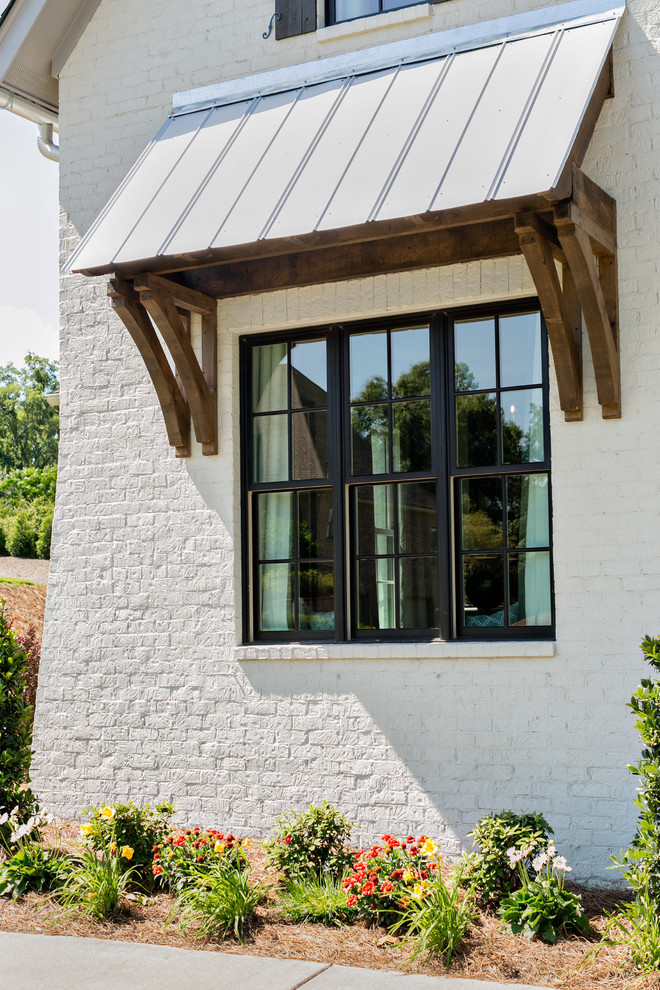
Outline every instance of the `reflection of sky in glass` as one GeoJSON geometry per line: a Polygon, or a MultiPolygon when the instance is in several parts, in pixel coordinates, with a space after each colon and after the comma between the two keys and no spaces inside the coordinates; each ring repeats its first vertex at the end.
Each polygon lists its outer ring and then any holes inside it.
{"type": "Polygon", "coordinates": [[[320,387],[323,391],[327,391],[326,346],[326,340],[318,340],[292,344],[291,351],[291,364],[306,377],[320,387]]]}
{"type": "MultiPolygon", "coordinates": [[[[479,320],[455,324],[455,359],[456,365],[465,365],[473,380],[462,384],[462,389],[484,389],[496,387],[495,341],[494,320],[479,320]]],[[[461,382],[457,380],[457,387],[461,386],[461,382]]]]}
{"type": "Polygon", "coordinates": [[[540,383],[542,378],[540,316],[539,312],[500,318],[500,365],[501,385],[505,387],[540,383]]]}
{"type": "Polygon", "coordinates": [[[378,0],[336,0],[336,21],[351,19],[376,13],[379,11],[378,0]]]}
{"type": "Polygon", "coordinates": [[[422,362],[429,362],[429,332],[427,327],[391,332],[391,361],[392,383],[395,387],[400,376],[409,371],[412,366],[422,362]]]}
{"type": "MultiPolygon", "coordinates": [[[[369,381],[378,376],[387,381],[387,336],[386,332],[361,334],[352,335],[350,339],[350,380],[351,400],[357,400],[363,398],[362,394],[369,381]]],[[[382,397],[386,396],[385,392],[382,397]]]]}

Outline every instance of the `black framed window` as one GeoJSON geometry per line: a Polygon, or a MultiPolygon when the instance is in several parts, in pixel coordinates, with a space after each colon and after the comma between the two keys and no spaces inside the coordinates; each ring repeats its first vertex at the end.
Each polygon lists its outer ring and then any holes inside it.
{"type": "Polygon", "coordinates": [[[547,344],[538,306],[521,305],[436,315],[242,339],[244,563],[246,575],[246,640],[520,638],[553,635],[547,344]]]}
{"type": "Polygon", "coordinates": [[[327,24],[333,24],[420,4],[424,0],[327,0],[327,24]]]}

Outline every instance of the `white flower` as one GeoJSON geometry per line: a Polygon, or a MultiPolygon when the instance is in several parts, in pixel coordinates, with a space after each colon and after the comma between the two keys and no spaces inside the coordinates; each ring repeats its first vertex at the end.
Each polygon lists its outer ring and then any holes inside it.
{"type": "Polygon", "coordinates": [[[6,812],[1,816],[0,817],[0,826],[5,824],[9,819],[9,814],[10,813],[6,812]]]}
{"type": "Polygon", "coordinates": [[[523,850],[519,850],[514,847],[510,847],[510,848],[506,850],[506,854],[512,867],[519,862],[526,856],[523,850]]]}
{"type": "Polygon", "coordinates": [[[536,857],[532,861],[532,866],[536,873],[540,872],[545,865],[548,861],[548,855],[546,852],[542,852],[536,857]]]}
{"type": "Polygon", "coordinates": [[[566,859],[562,856],[556,856],[553,862],[554,869],[564,872],[570,872],[573,870],[568,865],[566,859]]]}

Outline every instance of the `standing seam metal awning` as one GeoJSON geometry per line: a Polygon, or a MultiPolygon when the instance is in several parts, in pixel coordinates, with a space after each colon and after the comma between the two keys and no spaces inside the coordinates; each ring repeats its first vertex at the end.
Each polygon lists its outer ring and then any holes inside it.
{"type": "Polygon", "coordinates": [[[358,75],[347,74],[328,81],[169,117],[92,227],[66,266],[71,270],[99,274],[157,259],[227,256],[227,248],[448,210],[494,201],[510,200],[554,190],[562,176],[610,48],[623,8],[596,15],[590,22],[565,23],[530,35],[358,75]]]}

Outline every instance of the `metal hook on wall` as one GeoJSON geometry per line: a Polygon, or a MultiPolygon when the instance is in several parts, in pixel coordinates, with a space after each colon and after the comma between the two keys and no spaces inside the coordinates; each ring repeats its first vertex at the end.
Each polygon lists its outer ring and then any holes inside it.
{"type": "Polygon", "coordinates": [[[281,12],[276,10],[272,16],[269,23],[268,31],[262,34],[262,38],[265,40],[269,38],[272,32],[273,26],[274,21],[278,21],[281,20],[281,12]]]}

